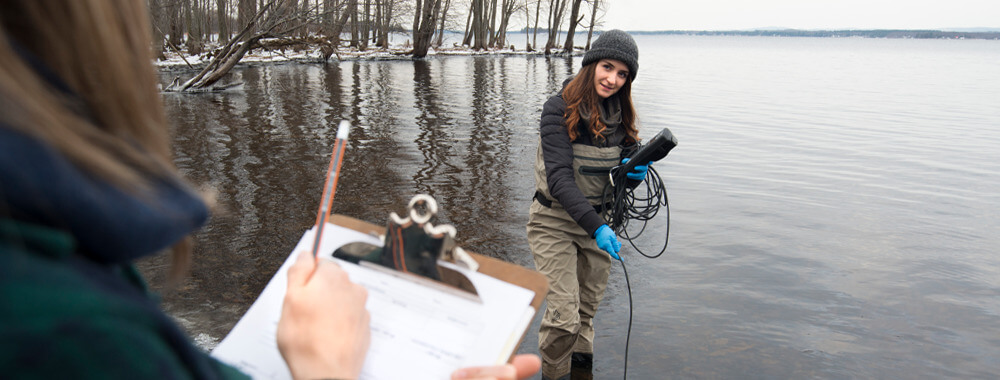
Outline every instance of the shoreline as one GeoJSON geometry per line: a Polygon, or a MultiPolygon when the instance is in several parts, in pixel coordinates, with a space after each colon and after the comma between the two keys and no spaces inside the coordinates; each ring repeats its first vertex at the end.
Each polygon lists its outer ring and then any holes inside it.
{"type": "MultiPolygon", "coordinates": [[[[410,55],[412,48],[404,46],[395,46],[388,49],[380,48],[373,48],[362,51],[355,48],[342,48],[326,58],[319,46],[311,46],[305,49],[275,49],[257,48],[250,51],[238,62],[237,66],[260,64],[305,63],[321,63],[362,60],[409,60],[429,58],[435,56],[546,56],[544,51],[511,48],[475,50],[464,46],[448,48],[430,48],[425,58],[415,58],[410,55]]],[[[206,46],[205,53],[194,55],[185,55],[169,50],[165,53],[166,59],[156,59],[154,65],[159,71],[174,71],[199,70],[212,61],[212,53],[220,47],[212,41],[211,46],[206,46]]],[[[585,51],[582,47],[577,47],[569,56],[583,55],[585,51]]],[[[550,56],[568,56],[560,50],[547,54],[550,56]]]]}

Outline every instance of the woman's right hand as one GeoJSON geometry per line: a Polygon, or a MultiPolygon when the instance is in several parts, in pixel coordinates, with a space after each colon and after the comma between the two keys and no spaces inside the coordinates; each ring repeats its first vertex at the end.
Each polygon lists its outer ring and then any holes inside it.
{"type": "Polygon", "coordinates": [[[618,254],[621,248],[621,244],[617,239],[613,230],[606,224],[599,227],[595,234],[595,239],[599,248],[607,252],[612,257],[617,260],[621,260],[618,254]]]}
{"type": "Polygon", "coordinates": [[[351,282],[347,274],[336,263],[326,260],[315,260],[309,252],[300,252],[295,262],[288,271],[288,286],[277,331],[277,345],[294,379],[358,379],[370,342],[370,316],[365,307],[367,292],[361,285],[351,282]]]}

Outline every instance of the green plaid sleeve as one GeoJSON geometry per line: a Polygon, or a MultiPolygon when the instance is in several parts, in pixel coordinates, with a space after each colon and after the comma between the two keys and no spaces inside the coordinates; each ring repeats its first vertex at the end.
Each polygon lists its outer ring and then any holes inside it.
{"type": "Polygon", "coordinates": [[[40,240],[21,237],[11,245],[10,239],[0,239],[0,378],[33,379],[74,378],[81,379],[244,379],[248,377],[235,369],[217,361],[193,345],[188,338],[143,290],[131,283],[112,268],[95,264],[65,253],[66,246],[58,234],[40,240]]]}

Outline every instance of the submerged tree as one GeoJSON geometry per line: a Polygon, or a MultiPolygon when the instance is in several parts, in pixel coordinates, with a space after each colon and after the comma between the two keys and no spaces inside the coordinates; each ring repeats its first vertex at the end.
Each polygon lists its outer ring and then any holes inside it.
{"type": "MultiPolygon", "coordinates": [[[[285,37],[307,24],[311,20],[308,9],[300,9],[292,3],[281,0],[271,0],[260,7],[258,11],[248,19],[242,30],[225,45],[216,52],[211,60],[197,75],[182,83],[177,78],[164,91],[191,92],[221,90],[234,85],[215,86],[250,50],[261,47],[261,40],[265,38],[285,37]]],[[[244,11],[251,8],[241,8],[241,20],[244,11]]],[[[241,0],[240,6],[248,5],[241,0]]]]}

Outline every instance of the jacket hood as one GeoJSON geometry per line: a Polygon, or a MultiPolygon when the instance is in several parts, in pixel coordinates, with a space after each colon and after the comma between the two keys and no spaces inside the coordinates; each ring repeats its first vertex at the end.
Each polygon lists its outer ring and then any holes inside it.
{"type": "Polygon", "coordinates": [[[0,216],[64,231],[74,238],[79,252],[90,259],[104,263],[122,263],[163,250],[204,224],[208,217],[207,207],[196,193],[178,178],[168,178],[153,180],[149,189],[136,194],[128,193],[80,169],[53,148],[36,139],[0,124],[0,216]]]}

